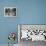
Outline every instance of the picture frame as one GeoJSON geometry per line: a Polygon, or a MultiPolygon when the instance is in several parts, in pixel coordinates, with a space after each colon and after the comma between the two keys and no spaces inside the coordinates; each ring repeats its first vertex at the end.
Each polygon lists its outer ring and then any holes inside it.
{"type": "Polygon", "coordinates": [[[4,7],[4,17],[16,17],[17,15],[17,8],[15,7],[4,7]]]}

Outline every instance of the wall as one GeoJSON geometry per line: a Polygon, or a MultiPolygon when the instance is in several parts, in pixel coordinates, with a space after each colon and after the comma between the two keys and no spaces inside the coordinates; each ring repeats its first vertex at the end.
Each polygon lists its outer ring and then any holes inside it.
{"type": "Polygon", "coordinates": [[[46,24],[46,0],[22,0],[24,1],[20,0],[22,1],[18,1],[22,3],[20,4],[21,14],[21,20],[20,18],[21,22],[19,23],[24,24],[46,24]]]}
{"type": "MultiPolygon", "coordinates": [[[[7,45],[8,41],[7,37],[9,33],[10,32],[18,32],[17,29],[17,24],[46,24],[46,0],[0,0],[0,45],[1,43],[5,44],[6,43],[7,45]],[[9,7],[9,6],[13,7],[17,7],[17,17],[4,17],[4,7],[9,7]]],[[[16,42],[17,42],[17,41],[16,40],[16,42]]]]}
{"type": "MultiPolygon", "coordinates": [[[[16,7],[16,9],[18,5],[17,4],[17,0],[0,0],[0,44],[7,44],[9,42],[8,38],[8,34],[11,32],[16,32],[16,36],[18,34],[17,27],[18,22],[19,24],[19,15],[17,15],[18,17],[4,17],[4,7],[16,7]]],[[[18,43],[18,39],[17,41],[18,37],[15,42],[18,43]]],[[[18,14],[18,13],[17,12],[17,14],[18,14]]]]}

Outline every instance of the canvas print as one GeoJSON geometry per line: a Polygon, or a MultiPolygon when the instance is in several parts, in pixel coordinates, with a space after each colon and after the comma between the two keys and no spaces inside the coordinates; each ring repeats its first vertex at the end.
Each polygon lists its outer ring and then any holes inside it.
{"type": "Polygon", "coordinates": [[[16,14],[17,10],[16,12],[16,7],[4,7],[4,16],[7,17],[15,17],[17,13],[16,14]]]}

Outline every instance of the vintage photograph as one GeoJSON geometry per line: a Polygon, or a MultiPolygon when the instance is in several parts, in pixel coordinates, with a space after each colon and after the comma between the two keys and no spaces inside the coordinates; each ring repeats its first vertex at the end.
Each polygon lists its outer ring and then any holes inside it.
{"type": "Polygon", "coordinates": [[[4,16],[7,17],[15,17],[17,13],[17,11],[16,7],[4,7],[4,16]]]}

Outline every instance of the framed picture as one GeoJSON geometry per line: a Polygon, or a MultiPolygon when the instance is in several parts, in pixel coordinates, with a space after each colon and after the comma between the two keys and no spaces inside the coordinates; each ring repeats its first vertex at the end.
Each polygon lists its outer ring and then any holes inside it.
{"type": "Polygon", "coordinates": [[[7,17],[16,17],[17,15],[17,8],[15,7],[4,7],[4,16],[7,17]]]}

